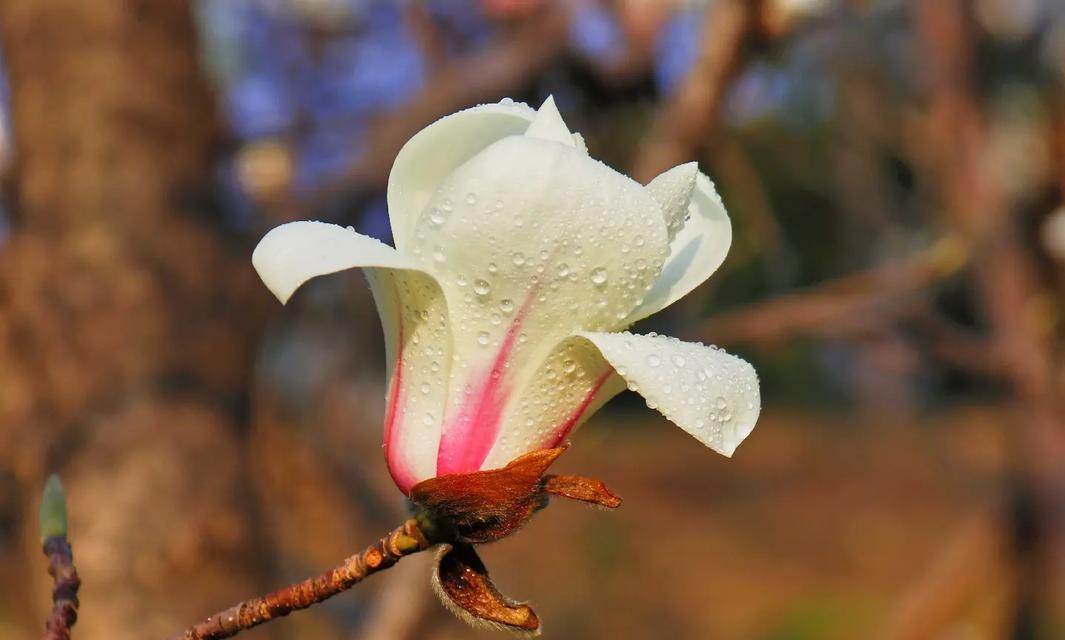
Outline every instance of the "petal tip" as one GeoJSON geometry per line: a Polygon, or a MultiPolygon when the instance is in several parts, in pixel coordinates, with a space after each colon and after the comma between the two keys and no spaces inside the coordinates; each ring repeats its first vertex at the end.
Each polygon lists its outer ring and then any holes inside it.
{"type": "Polygon", "coordinates": [[[570,147],[577,147],[574,137],[566,125],[555,103],[553,96],[549,96],[539,108],[533,121],[525,132],[525,136],[560,143],[570,147]]]}

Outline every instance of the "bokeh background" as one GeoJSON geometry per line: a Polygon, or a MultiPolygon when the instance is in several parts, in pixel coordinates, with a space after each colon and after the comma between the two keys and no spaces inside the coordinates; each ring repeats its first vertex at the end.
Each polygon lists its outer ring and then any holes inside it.
{"type": "MultiPolygon", "coordinates": [[[[421,127],[449,112],[507,96],[536,105],[550,93],[595,156],[642,181],[693,158],[714,178],[733,219],[735,238],[730,257],[709,283],[639,328],[714,343],[753,361],[761,375],[764,410],[758,428],[731,461],[715,456],[628,394],[615,400],[579,432],[560,469],[602,478],[626,500],[616,513],[555,504],[520,533],[482,551],[503,591],[533,601],[551,639],[1065,639],[1065,359],[1062,352],[1065,244],[1065,5],[1056,0],[115,0],[5,0],[0,6],[3,123],[0,145],[0,638],[37,638],[50,601],[35,519],[40,489],[48,472],[61,472],[70,496],[72,544],[84,582],[76,638],[160,638],[248,596],[318,573],[394,526],[405,511],[379,453],[384,391],[381,333],[368,290],[358,272],[315,281],[282,309],[250,269],[250,250],[267,229],[289,219],[323,218],[389,240],[383,187],[398,147],[421,127]]],[[[430,593],[427,558],[415,557],[332,601],[246,634],[250,638],[446,639],[499,637],[470,630],[446,613],[430,593]]]]}

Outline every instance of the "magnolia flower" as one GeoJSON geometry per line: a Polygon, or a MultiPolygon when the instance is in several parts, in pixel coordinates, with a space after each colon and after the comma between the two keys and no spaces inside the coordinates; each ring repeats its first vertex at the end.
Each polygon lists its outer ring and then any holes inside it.
{"type": "MultiPolygon", "coordinates": [[[[441,119],[415,135],[398,154],[389,179],[387,197],[395,248],[341,226],[309,221],[288,223],[270,231],[257,246],[252,261],[266,285],[284,303],[306,280],[358,266],[365,270],[384,326],[389,383],[384,429],[384,453],[395,484],[418,503],[433,502],[419,486],[442,486],[460,474],[527,468],[529,478],[537,479],[566,441],[580,424],[626,386],[699,441],[728,456],[752,430],[760,410],[758,379],[751,365],[716,348],[652,334],[631,334],[624,329],[681,298],[709,277],[722,262],[731,242],[731,224],[710,180],[691,163],[672,168],[644,186],[589,157],[581,137],[569,131],[550,97],[538,110],[508,100],[465,110],[441,119]]],[[[613,496],[560,479],[547,492],[616,505],[613,496]]],[[[464,570],[480,562],[464,548],[453,554],[464,570]]],[[[505,534],[503,530],[464,535],[466,542],[481,542],[505,534]]],[[[530,497],[522,508],[530,512],[537,507],[530,497]]]]}

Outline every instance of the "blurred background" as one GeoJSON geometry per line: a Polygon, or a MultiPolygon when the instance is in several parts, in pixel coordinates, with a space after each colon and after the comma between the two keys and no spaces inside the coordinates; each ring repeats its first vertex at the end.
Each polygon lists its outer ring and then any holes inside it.
{"type": "MultiPolygon", "coordinates": [[[[644,182],[666,168],[694,158],[714,178],[732,217],[735,238],[729,259],[709,283],[640,327],[719,345],[752,361],[761,375],[764,407],[759,426],[731,461],[710,453],[626,393],[584,426],[559,469],[602,478],[626,500],[616,513],[555,504],[518,534],[481,551],[503,592],[534,603],[550,638],[799,640],[1065,638],[1065,359],[1062,348],[1065,268],[1065,5],[1056,0],[715,0],[10,0],[0,3],[0,181],[0,639],[38,638],[50,601],[36,526],[36,506],[46,474],[60,471],[70,497],[72,545],[84,583],[75,638],[162,638],[234,602],[322,571],[396,525],[405,509],[379,454],[385,383],[379,321],[360,273],[314,281],[282,309],[251,271],[250,251],[266,229],[292,218],[332,220],[389,241],[384,187],[395,152],[417,130],[448,112],[508,96],[535,106],[550,93],[594,156],[644,182]]],[[[470,630],[445,612],[429,591],[429,558],[415,557],[327,603],[248,633],[249,638],[447,639],[500,637],[470,630]]]]}

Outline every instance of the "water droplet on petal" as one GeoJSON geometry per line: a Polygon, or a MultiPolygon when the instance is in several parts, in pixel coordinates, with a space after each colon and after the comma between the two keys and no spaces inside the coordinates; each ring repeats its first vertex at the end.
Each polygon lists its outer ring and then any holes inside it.
{"type": "Polygon", "coordinates": [[[646,360],[648,365],[652,367],[658,367],[661,363],[661,359],[658,355],[654,354],[649,354],[646,360]]]}
{"type": "Polygon", "coordinates": [[[590,278],[593,283],[598,286],[604,285],[607,281],[608,278],[606,269],[602,267],[596,267],[591,271],[590,278]]]}
{"type": "Polygon", "coordinates": [[[490,284],[486,280],[480,279],[474,280],[473,288],[475,293],[480,296],[487,296],[490,291],[490,284]]]}
{"type": "Polygon", "coordinates": [[[480,331],[477,336],[477,342],[483,346],[488,344],[490,337],[488,331],[480,331]]]}

